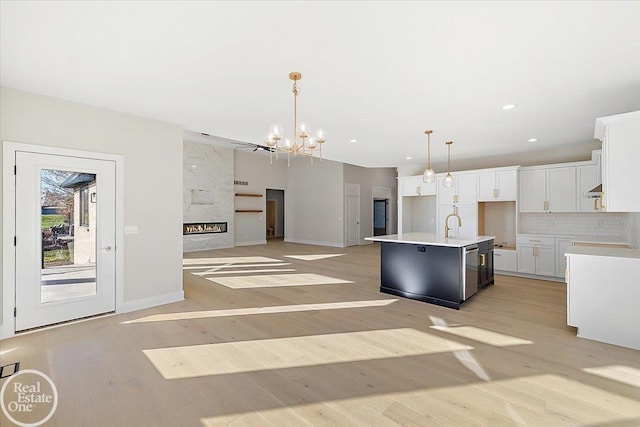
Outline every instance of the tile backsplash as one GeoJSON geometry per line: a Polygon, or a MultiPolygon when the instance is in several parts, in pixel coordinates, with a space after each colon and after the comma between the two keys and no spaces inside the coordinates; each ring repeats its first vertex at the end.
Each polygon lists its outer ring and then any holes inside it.
{"type": "Polygon", "coordinates": [[[637,246],[638,223],[640,214],[618,213],[521,213],[519,228],[521,234],[538,234],[571,235],[589,237],[605,237],[620,238],[633,244],[633,230],[635,224],[635,237],[637,246]]]}

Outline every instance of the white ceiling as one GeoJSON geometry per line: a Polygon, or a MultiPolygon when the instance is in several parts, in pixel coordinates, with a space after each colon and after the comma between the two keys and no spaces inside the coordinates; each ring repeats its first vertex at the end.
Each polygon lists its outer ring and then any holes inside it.
{"type": "Polygon", "coordinates": [[[363,166],[423,167],[426,160],[426,128],[433,128],[432,155],[436,165],[446,160],[445,140],[453,140],[452,163],[466,159],[498,159],[508,155],[554,157],[554,153],[588,153],[593,146],[594,118],[640,109],[640,1],[616,2],[156,2],[1,2],[0,73],[2,85],[178,124],[189,130],[261,145],[270,125],[278,122],[290,132],[292,119],[291,71],[301,71],[299,116],[313,127],[321,126],[330,133],[322,152],[327,158],[363,166]],[[505,112],[501,107],[509,102],[517,107],[505,112]]]}

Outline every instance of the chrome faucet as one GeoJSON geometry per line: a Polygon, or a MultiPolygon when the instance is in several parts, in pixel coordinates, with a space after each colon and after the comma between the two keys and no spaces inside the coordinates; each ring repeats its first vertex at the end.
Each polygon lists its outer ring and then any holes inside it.
{"type": "Polygon", "coordinates": [[[448,222],[450,217],[454,217],[458,219],[458,224],[460,228],[462,225],[461,218],[456,213],[452,213],[447,216],[445,220],[445,238],[449,238],[449,231],[452,229],[448,227],[448,222]]]}

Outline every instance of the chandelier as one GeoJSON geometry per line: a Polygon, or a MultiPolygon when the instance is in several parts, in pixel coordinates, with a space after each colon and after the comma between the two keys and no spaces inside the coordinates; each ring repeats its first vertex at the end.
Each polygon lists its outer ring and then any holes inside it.
{"type": "Polygon", "coordinates": [[[271,126],[265,142],[269,148],[270,154],[270,162],[272,163],[274,151],[277,160],[279,152],[286,152],[288,166],[290,166],[290,159],[292,154],[294,157],[301,156],[311,157],[311,165],[313,165],[314,152],[318,151],[318,156],[322,161],[322,145],[326,140],[327,134],[323,129],[319,129],[315,132],[315,136],[311,136],[311,131],[308,125],[303,122],[298,123],[297,112],[297,99],[299,92],[297,85],[297,81],[301,79],[301,73],[297,72],[290,72],[289,77],[293,82],[294,109],[293,116],[293,139],[287,138],[283,140],[284,131],[282,126],[276,125],[271,126]]]}

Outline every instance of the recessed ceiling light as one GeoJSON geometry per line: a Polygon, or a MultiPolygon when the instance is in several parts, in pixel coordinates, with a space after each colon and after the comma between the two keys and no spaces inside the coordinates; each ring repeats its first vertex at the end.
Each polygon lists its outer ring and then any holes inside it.
{"type": "Polygon", "coordinates": [[[515,105],[513,104],[506,104],[502,106],[503,111],[504,110],[508,110],[516,108],[515,107],[515,105]]]}
{"type": "Polygon", "coordinates": [[[536,142],[539,140],[536,138],[532,138],[528,139],[528,142],[536,142]]]}
{"type": "Polygon", "coordinates": [[[412,160],[412,157],[411,156],[407,156],[406,159],[407,160],[412,160]]]}
{"type": "Polygon", "coordinates": [[[349,142],[354,143],[358,142],[358,140],[356,139],[350,139],[349,142]]]}

